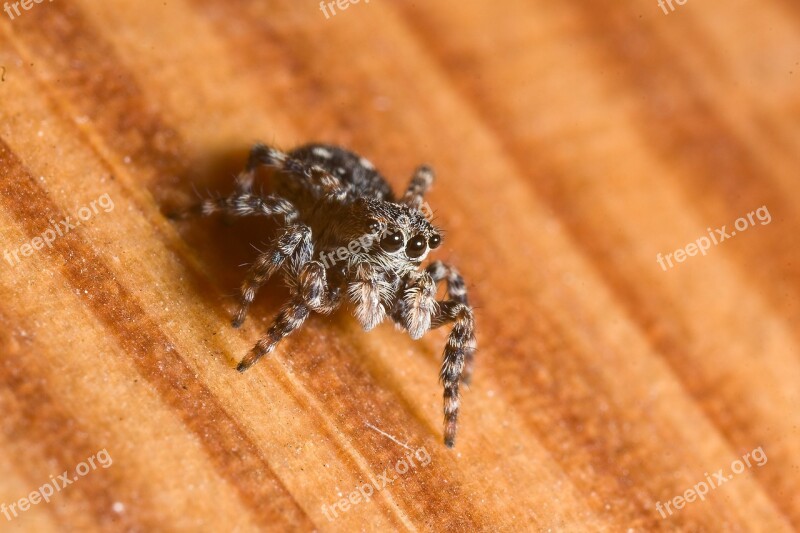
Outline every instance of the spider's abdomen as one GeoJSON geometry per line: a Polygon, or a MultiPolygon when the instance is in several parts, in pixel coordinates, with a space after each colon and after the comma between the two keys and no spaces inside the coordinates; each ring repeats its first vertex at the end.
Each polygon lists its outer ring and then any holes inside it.
{"type": "Polygon", "coordinates": [[[360,197],[372,198],[389,201],[394,201],[394,196],[390,187],[385,179],[375,168],[370,161],[348,150],[336,146],[323,144],[308,144],[295,149],[289,153],[290,157],[311,165],[316,165],[326,170],[339,179],[346,189],[348,199],[353,200],[360,197]]]}

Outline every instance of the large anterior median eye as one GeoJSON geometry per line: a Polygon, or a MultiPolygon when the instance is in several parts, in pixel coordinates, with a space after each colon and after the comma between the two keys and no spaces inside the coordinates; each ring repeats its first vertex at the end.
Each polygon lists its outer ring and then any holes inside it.
{"type": "Polygon", "coordinates": [[[416,258],[421,256],[425,253],[427,245],[426,241],[424,237],[420,235],[414,235],[408,242],[406,248],[406,255],[410,258],[416,258]]]}
{"type": "Polygon", "coordinates": [[[401,231],[397,231],[393,233],[390,233],[383,237],[380,243],[381,248],[385,251],[390,253],[395,252],[399,250],[403,247],[404,243],[404,239],[403,235],[401,231]]]}

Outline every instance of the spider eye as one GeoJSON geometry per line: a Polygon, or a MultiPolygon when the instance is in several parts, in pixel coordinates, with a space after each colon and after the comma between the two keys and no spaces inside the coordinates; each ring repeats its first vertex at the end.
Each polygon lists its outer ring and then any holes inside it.
{"type": "Polygon", "coordinates": [[[373,234],[377,233],[380,229],[380,222],[374,219],[370,219],[367,224],[368,230],[369,233],[373,234]]]}
{"type": "Polygon", "coordinates": [[[429,238],[428,244],[431,249],[435,249],[436,248],[441,244],[442,240],[440,235],[439,234],[435,234],[429,238]]]}
{"type": "Polygon", "coordinates": [[[387,234],[380,242],[381,247],[384,251],[392,253],[397,251],[402,248],[404,243],[404,239],[403,235],[401,231],[396,231],[396,232],[387,234]]]}
{"type": "Polygon", "coordinates": [[[406,247],[406,255],[410,258],[416,258],[422,256],[426,249],[426,242],[423,236],[419,235],[416,235],[410,239],[406,247]]]}

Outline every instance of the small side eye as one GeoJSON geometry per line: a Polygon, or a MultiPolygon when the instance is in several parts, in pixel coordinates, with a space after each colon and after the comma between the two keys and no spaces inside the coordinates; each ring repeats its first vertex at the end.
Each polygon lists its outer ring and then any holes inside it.
{"type": "Polygon", "coordinates": [[[431,236],[428,242],[429,247],[432,249],[439,247],[442,241],[441,236],[438,234],[433,234],[435,235],[431,236]]]}
{"type": "Polygon", "coordinates": [[[380,229],[380,222],[374,219],[370,219],[367,224],[369,234],[374,234],[378,232],[380,229]]]}
{"type": "Polygon", "coordinates": [[[426,242],[423,236],[420,235],[416,235],[410,239],[406,247],[406,255],[410,258],[416,258],[422,256],[426,250],[426,242]]]}
{"type": "Polygon", "coordinates": [[[392,253],[398,251],[403,247],[404,243],[404,239],[403,235],[401,231],[396,231],[396,232],[388,234],[382,238],[380,242],[380,246],[384,251],[392,253]]]}

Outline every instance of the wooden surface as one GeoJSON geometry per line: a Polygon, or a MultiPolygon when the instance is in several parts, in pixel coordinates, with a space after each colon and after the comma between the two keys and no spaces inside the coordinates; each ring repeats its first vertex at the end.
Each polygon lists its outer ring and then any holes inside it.
{"type": "Polygon", "coordinates": [[[0,516],[3,531],[391,531],[789,531],[800,527],[800,202],[798,176],[800,157],[800,8],[795,0],[691,0],[666,15],[655,1],[485,2],[379,0],[355,5],[327,19],[314,1],[57,1],[36,4],[13,20],[0,13],[0,252],[15,250],[94,201],[114,202],[42,249],[0,267],[0,503],[11,504],[103,450],[113,459],[12,520],[0,516]],[[429,199],[448,238],[436,257],[456,263],[467,279],[477,311],[479,347],[474,385],[464,393],[457,448],[443,447],[438,364],[446,332],[437,330],[416,343],[386,324],[366,335],[347,313],[312,320],[244,376],[232,369],[266,327],[287,293],[275,282],[262,291],[242,331],[228,326],[237,285],[268,231],[260,221],[172,223],[163,213],[195,200],[193,189],[226,193],[255,139],[288,148],[313,139],[342,144],[370,157],[399,189],[421,161],[435,165],[439,179],[429,199]],[[773,217],[666,271],[655,260],[764,206],[773,217]],[[769,458],[663,519],[656,509],[758,447],[769,458]],[[330,507],[384,472],[398,479],[366,501],[330,507]],[[419,454],[407,473],[397,472],[409,449],[419,454]]]}

